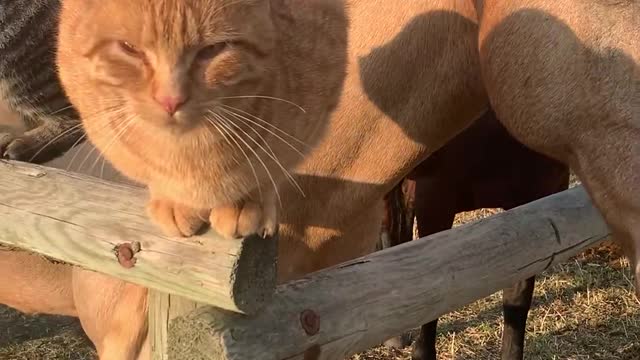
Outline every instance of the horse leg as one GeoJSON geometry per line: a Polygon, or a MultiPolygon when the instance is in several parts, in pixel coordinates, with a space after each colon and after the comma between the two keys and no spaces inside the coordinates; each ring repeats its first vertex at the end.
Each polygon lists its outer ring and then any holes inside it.
{"type": "Polygon", "coordinates": [[[531,307],[533,294],[535,283],[535,277],[531,277],[523,281],[518,282],[511,287],[503,290],[503,303],[504,325],[502,336],[502,360],[523,360],[523,355],[524,344],[526,329],[526,324],[528,313],[531,307]]]}
{"type": "MultiPolygon", "coordinates": [[[[421,238],[433,234],[450,229],[452,227],[457,211],[455,207],[457,200],[455,194],[455,190],[451,191],[447,191],[448,185],[440,182],[432,182],[417,178],[415,186],[415,211],[418,228],[418,233],[421,238]]],[[[438,318],[421,326],[420,333],[413,346],[412,355],[412,360],[435,360],[437,357],[436,347],[437,327],[438,318]]]]}

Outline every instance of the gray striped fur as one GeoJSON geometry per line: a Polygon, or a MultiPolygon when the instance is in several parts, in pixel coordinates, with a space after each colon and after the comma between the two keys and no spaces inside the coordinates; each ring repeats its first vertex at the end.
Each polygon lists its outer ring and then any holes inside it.
{"type": "Polygon", "coordinates": [[[60,0],[0,0],[0,98],[21,116],[28,130],[25,134],[16,137],[8,133],[0,133],[0,155],[16,160],[40,162],[45,162],[60,155],[70,148],[82,134],[78,115],[68,101],[60,84],[55,67],[55,59],[57,20],[60,0]]]}

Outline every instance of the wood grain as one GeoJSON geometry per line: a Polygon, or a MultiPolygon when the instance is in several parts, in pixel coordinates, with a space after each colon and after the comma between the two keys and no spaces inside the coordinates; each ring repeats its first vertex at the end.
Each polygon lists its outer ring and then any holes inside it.
{"type": "Polygon", "coordinates": [[[372,347],[393,336],[420,325],[540,272],[607,238],[610,231],[582,187],[572,189],[479,221],[392,248],[310,275],[304,279],[279,286],[271,304],[255,316],[242,316],[208,307],[201,307],[184,316],[175,318],[169,325],[168,353],[172,360],[215,359],[245,360],[250,359],[314,359],[335,360],[372,347]],[[317,333],[307,332],[317,324],[320,328],[317,333]],[[306,313],[306,329],[302,325],[301,316],[306,313]],[[317,315],[319,323],[314,323],[313,313],[317,315]]]}
{"type": "Polygon", "coordinates": [[[263,239],[256,236],[240,240],[224,240],[211,230],[203,235],[185,239],[166,237],[148,220],[145,209],[147,195],[144,189],[129,185],[106,182],[96,178],[47,167],[15,162],[1,161],[0,169],[0,243],[25,249],[158,290],[230,310],[245,313],[255,312],[270,300],[275,288],[277,239],[263,239]],[[140,247],[140,251],[135,254],[136,262],[134,267],[126,268],[119,264],[115,252],[117,245],[125,243],[140,247]]]}

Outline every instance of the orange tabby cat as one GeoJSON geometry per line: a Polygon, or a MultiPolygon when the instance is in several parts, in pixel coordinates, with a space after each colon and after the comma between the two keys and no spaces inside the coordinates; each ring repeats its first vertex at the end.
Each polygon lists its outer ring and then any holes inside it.
{"type": "Polygon", "coordinates": [[[296,18],[283,6],[271,6],[286,1],[242,0],[116,0],[108,1],[66,0],[62,6],[58,58],[60,77],[71,101],[79,111],[89,138],[118,170],[149,187],[151,198],[148,209],[152,218],[169,234],[187,236],[194,234],[208,217],[213,227],[225,237],[240,237],[255,233],[272,236],[277,226],[278,186],[285,180],[297,186],[288,171],[301,160],[301,156],[320,139],[330,113],[336,106],[345,74],[347,21],[328,0],[324,10],[331,15],[295,27],[296,18]],[[293,42],[293,36],[306,38],[314,42],[293,42]],[[313,33],[325,33],[322,37],[311,37],[313,33]],[[288,31],[279,31],[286,24],[288,31]]]}

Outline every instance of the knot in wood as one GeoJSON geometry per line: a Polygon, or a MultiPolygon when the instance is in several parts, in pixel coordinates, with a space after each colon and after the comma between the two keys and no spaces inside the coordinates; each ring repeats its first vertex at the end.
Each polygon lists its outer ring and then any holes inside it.
{"type": "Polygon", "coordinates": [[[300,319],[301,325],[305,331],[307,335],[311,336],[317,334],[320,329],[320,318],[313,310],[307,309],[302,311],[300,315],[300,319]]]}
{"type": "Polygon", "coordinates": [[[125,268],[130,268],[134,267],[137,260],[135,257],[135,253],[139,250],[139,245],[127,243],[123,243],[116,246],[114,250],[119,264],[125,268]]]}

